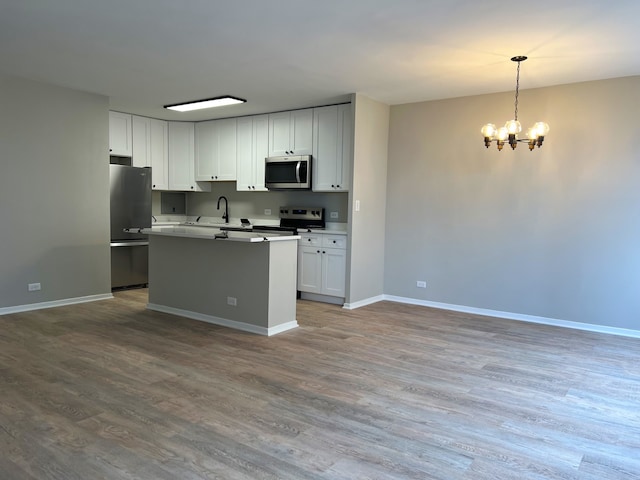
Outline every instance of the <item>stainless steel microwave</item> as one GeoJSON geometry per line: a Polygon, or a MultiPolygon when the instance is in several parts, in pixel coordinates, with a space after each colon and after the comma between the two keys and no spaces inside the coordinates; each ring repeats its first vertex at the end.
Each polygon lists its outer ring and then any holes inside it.
{"type": "Polygon", "coordinates": [[[312,155],[293,155],[290,156],[267,157],[265,160],[265,188],[272,190],[290,190],[311,189],[311,167],[312,155]]]}

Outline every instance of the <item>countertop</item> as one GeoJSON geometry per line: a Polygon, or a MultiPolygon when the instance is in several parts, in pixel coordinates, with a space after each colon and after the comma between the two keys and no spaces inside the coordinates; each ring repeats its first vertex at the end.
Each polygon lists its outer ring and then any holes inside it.
{"type": "Polygon", "coordinates": [[[172,236],[203,239],[227,241],[246,242],[255,243],[269,241],[269,242],[278,241],[299,240],[299,235],[260,232],[224,231],[220,230],[218,226],[208,225],[210,226],[200,225],[196,226],[192,225],[162,225],[149,228],[139,229],[140,233],[151,235],[172,236]]]}

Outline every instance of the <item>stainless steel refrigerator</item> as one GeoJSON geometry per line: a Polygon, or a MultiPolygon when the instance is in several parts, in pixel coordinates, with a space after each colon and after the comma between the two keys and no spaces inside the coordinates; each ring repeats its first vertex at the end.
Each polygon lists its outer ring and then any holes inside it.
{"type": "Polygon", "coordinates": [[[110,164],[110,205],[111,227],[111,284],[112,288],[143,286],[148,283],[148,239],[146,235],[139,233],[138,229],[151,226],[152,213],[151,208],[151,168],[143,168],[114,164],[110,164]],[[126,229],[134,229],[131,233],[123,231],[126,229]]]}

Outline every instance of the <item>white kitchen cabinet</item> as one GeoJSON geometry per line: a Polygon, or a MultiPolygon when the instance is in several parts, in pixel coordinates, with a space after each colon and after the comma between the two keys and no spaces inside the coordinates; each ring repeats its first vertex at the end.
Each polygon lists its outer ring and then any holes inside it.
{"type": "Polygon", "coordinates": [[[313,148],[313,109],[298,110],[269,114],[269,156],[304,155],[311,155],[313,148]]]}
{"type": "Polygon", "coordinates": [[[260,115],[256,116],[239,118],[237,121],[237,180],[236,187],[237,191],[266,191],[264,175],[265,173],[265,159],[269,154],[269,150],[268,115],[260,115]]]}
{"type": "Polygon", "coordinates": [[[304,292],[320,294],[322,290],[322,257],[320,247],[298,246],[298,268],[297,287],[299,291],[304,292]]]}
{"type": "Polygon", "coordinates": [[[195,127],[195,179],[199,181],[231,181],[236,180],[236,162],[237,122],[235,118],[229,119],[198,122],[195,127]]]}
{"type": "Polygon", "coordinates": [[[313,127],[314,131],[313,140],[313,163],[312,190],[329,192],[338,191],[348,191],[349,187],[352,161],[353,122],[351,104],[345,104],[316,108],[314,110],[313,127]]]}
{"type": "Polygon", "coordinates": [[[151,167],[151,140],[150,129],[151,119],[146,117],[132,116],[132,166],[139,167],[151,167]]]}
{"type": "Polygon", "coordinates": [[[168,180],[169,190],[186,191],[210,191],[210,184],[200,184],[195,180],[194,167],[195,163],[194,158],[194,147],[195,125],[191,122],[168,122],[168,157],[169,171],[168,180]]]}
{"type": "Polygon", "coordinates": [[[302,292],[337,297],[345,297],[346,269],[346,235],[339,235],[312,233],[303,233],[299,241],[298,256],[298,290],[302,292]]]}
{"type": "Polygon", "coordinates": [[[110,155],[118,156],[131,157],[132,155],[132,115],[123,113],[109,111],[109,147],[110,155]]]}
{"type": "Polygon", "coordinates": [[[168,125],[166,121],[136,116],[132,116],[133,145],[132,148],[133,155],[132,160],[132,165],[139,167],[152,167],[152,189],[157,190],[165,190],[169,189],[168,182],[168,125]]]}

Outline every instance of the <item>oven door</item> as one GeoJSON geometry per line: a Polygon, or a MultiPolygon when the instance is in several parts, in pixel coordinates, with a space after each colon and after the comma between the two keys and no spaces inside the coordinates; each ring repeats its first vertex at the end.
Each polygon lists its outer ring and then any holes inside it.
{"type": "Polygon", "coordinates": [[[270,157],[265,160],[265,187],[272,190],[311,189],[311,156],[291,156],[289,157],[270,157]]]}

